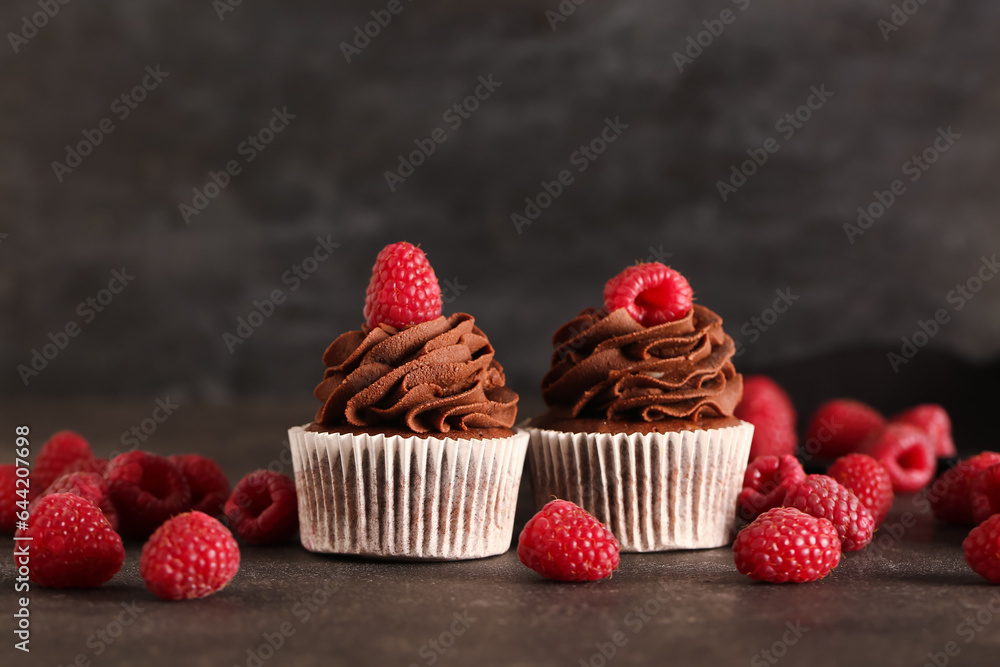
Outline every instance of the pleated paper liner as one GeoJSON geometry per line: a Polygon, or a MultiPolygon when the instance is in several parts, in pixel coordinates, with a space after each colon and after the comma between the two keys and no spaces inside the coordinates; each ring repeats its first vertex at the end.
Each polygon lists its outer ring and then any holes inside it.
{"type": "Polygon", "coordinates": [[[452,560],[480,558],[505,553],[510,546],[518,490],[529,436],[522,432],[508,438],[467,439],[321,433],[294,426],[289,433],[299,504],[301,542],[309,551],[403,559],[452,560]]]}
{"type": "Polygon", "coordinates": [[[569,500],[583,507],[608,526],[618,539],[624,552],[643,552],[720,547],[732,541],[736,524],[736,503],[747,465],[753,430],[752,424],[744,423],[731,427],[660,434],[627,434],[571,433],[528,427],[522,430],[530,435],[529,458],[535,503],[539,508],[554,497],[569,500]]]}

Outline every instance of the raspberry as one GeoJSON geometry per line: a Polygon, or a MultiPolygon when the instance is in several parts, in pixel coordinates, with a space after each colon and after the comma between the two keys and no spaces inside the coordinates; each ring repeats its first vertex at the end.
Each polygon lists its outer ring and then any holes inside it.
{"type": "Polygon", "coordinates": [[[734,416],[754,425],[754,433],[750,453],[750,460],[766,455],[794,455],[797,446],[796,423],[796,413],[790,397],[780,386],[767,376],[744,376],[742,399],[734,411],[734,416]]]}
{"type": "Polygon", "coordinates": [[[224,514],[224,505],[230,494],[230,484],[224,472],[214,460],[197,454],[168,456],[168,460],[176,465],[181,471],[190,487],[192,499],[192,509],[214,517],[224,514]]]}
{"type": "Polygon", "coordinates": [[[929,435],[936,457],[953,457],[958,454],[952,437],[952,430],[950,417],[942,406],[935,404],[925,404],[916,406],[894,416],[891,421],[895,423],[906,423],[918,427],[929,435]]]}
{"type": "Polygon", "coordinates": [[[604,290],[604,303],[609,312],[623,308],[640,324],[647,327],[674,321],[682,318],[691,310],[693,292],[688,282],[681,274],[659,262],[640,263],[629,267],[606,283],[604,290]]]}
{"type": "Polygon", "coordinates": [[[95,459],[80,459],[72,463],[63,470],[61,475],[64,475],[75,472],[85,472],[96,473],[102,477],[106,477],[110,464],[107,459],[93,458],[95,459]]]}
{"type": "Polygon", "coordinates": [[[610,576],[619,564],[620,545],[614,535],[590,513],[573,503],[565,500],[553,500],[547,504],[527,522],[519,537],[517,553],[520,560],[524,565],[545,577],[560,581],[594,581],[610,576]]]}
{"type": "Polygon", "coordinates": [[[18,530],[16,537],[32,538],[19,543],[27,547],[27,562],[20,561],[21,556],[15,551],[15,562],[19,565],[28,565],[30,569],[30,580],[40,585],[52,587],[96,587],[111,579],[120,569],[124,561],[125,551],[120,537],[112,528],[101,511],[85,499],[70,493],[57,493],[42,498],[29,515],[26,529],[18,530]]]}
{"type": "Polygon", "coordinates": [[[823,459],[835,459],[848,453],[858,451],[861,444],[870,436],[881,429],[885,423],[884,417],[878,412],[864,403],[849,399],[833,399],[822,404],[812,416],[807,427],[805,448],[811,456],[823,459]]]}
{"type": "Polygon", "coordinates": [[[158,527],[143,547],[140,562],[140,574],[149,590],[160,598],[171,600],[202,598],[223,589],[235,576],[239,569],[240,553],[237,543],[228,529],[216,519],[201,512],[194,511],[171,518],[158,527]]]}
{"type": "Polygon", "coordinates": [[[120,515],[120,527],[123,534],[139,537],[147,536],[166,520],[189,509],[191,502],[191,493],[185,478],[179,469],[165,458],[144,451],[132,451],[118,456],[112,460],[107,476],[110,495],[120,515]]]}
{"type": "Polygon", "coordinates": [[[936,518],[943,521],[970,525],[975,523],[972,506],[972,487],[980,473],[992,466],[1000,463],[1000,454],[993,452],[983,452],[960,462],[940,475],[928,489],[927,497],[936,518]]]}
{"type": "Polygon", "coordinates": [[[972,515],[976,524],[981,524],[991,516],[1000,512],[1000,464],[994,464],[979,473],[971,487],[971,499],[972,515]]]}
{"type": "Polygon", "coordinates": [[[832,478],[826,475],[808,475],[805,480],[791,489],[786,496],[784,506],[792,507],[818,518],[825,518],[833,524],[840,538],[844,552],[861,550],[871,541],[875,530],[875,521],[870,511],[860,501],[854,493],[832,478]]]}
{"type": "Polygon", "coordinates": [[[259,470],[245,476],[236,486],[225,505],[225,513],[234,532],[246,543],[256,545],[284,541],[294,535],[298,527],[298,511],[296,490],[293,482],[288,476],[265,470],[259,470]]]}
{"type": "Polygon", "coordinates": [[[14,532],[17,512],[27,506],[27,493],[20,497],[17,492],[17,483],[16,466],[12,464],[0,464],[0,533],[12,534],[14,532]],[[20,508],[18,502],[23,502],[20,508]]]}
{"type": "Polygon", "coordinates": [[[876,459],[864,454],[849,454],[836,460],[827,471],[827,475],[841,484],[857,496],[858,500],[870,511],[877,527],[883,523],[891,508],[894,496],[891,478],[886,470],[876,459]]]}
{"type": "Polygon", "coordinates": [[[861,453],[865,453],[879,461],[889,474],[892,481],[894,491],[898,493],[910,493],[918,491],[928,484],[933,477],[936,469],[936,459],[929,439],[923,431],[907,424],[896,423],[887,425],[870,436],[861,446],[861,453]]]}
{"type": "Polygon", "coordinates": [[[966,561],[972,570],[991,583],[1000,583],[1000,515],[994,515],[971,531],[963,543],[963,550],[966,561]]]}
{"type": "Polygon", "coordinates": [[[95,473],[87,472],[75,472],[63,474],[39,496],[32,502],[32,510],[42,498],[57,493],[70,493],[83,498],[101,510],[114,530],[118,529],[119,519],[116,509],[109,496],[107,484],[104,478],[95,473]]]}
{"type": "Polygon", "coordinates": [[[33,464],[31,475],[32,485],[34,492],[42,491],[49,487],[56,478],[60,476],[67,466],[79,460],[89,460],[94,458],[89,443],[81,436],[74,432],[66,430],[55,433],[40,449],[33,464]]]}
{"type": "Polygon", "coordinates": [[[738,497],[739,516],[746,521],[751,521],[765,511],[781,506],[788,491],[805,479],[806,475],[801,465],[794,456],[763,456],[753,460],[749,465],[744,477],[743,488],[738,497]]]}
{"type": "Polygon", "coordinates": [[[440,288],[434,271],[422,250],[406,242],[385,246],[378,255],[372,270],[372,276],[367,289],[364,313],[368,327],[374,329],[381,323],[400,329],[413,324],[429,321],[441,316],[442,304],[440,288]]]}
{"type": "Polygon", "coordinates": [[[738,571],[755,580],[779,583],[790,582],[801,583],[815,581],[826,576],[839,564],[841,557],[841,541],[833,524],[825,518],[817,518],[793,508],[771,508],[739,532],[733,546],[735,562],[738,571]]]}

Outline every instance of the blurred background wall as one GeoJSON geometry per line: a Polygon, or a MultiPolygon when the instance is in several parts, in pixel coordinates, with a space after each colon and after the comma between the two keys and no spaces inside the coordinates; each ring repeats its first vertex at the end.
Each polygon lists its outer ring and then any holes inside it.
{"type": "Polygon", "coordinates": [[[512,386],[533,400],[549,361],[553,330],[585,306],[601,304],[603,282],[637,259],[661,258],[688,276],[699,301],[720,312],[741,348],[741,369],[777,368],[849,348],[871,349],[871,379],[905,386],[913,367],[945,353],[978,364],[1000,350],[1000,281],[988,261],[1000,248],[1000,56],[1000,4],[986,0],[947,2],[736,0],[506,1],[489,5],[441,0],[386,1],[72,0],[42,22],[38,0],[8,0],[0,9],[0,82],[0,328],[3,338],[1,391],[8,395],[172,395],[181,400],[224,400],[243,395],[307,395],[322,376],[321,353],[338,332],[358,327],[371,263],[383,244],[406,239],[426,249],[450,300],[444,310],[472,312],[494,343],[512,386]],[[244,342],[228,345],[224,337],[278,288],[284,298],[244,342]],[[915,337],[927,345],[895,370],[886,355],[915,337]],[[61,341],[66,343],[34,376],[16,370],[61,341]],[[925,342],[917,333],[940,310],[948,317],[925,342]],[[572,179],[551,201],[544,194],[565,170],[572,179]],[[532,213],[525,198],[547,206],[528,225],[511,218],[532,213]],[[324,244],[338,244],[324,261],[302,263],[324,244]],[[295,285],[294,266],[315,269],[295,285]]]}

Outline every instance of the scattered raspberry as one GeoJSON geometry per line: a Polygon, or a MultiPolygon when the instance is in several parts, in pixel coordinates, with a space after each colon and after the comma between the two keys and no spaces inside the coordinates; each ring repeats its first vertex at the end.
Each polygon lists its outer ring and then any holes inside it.
{"type": "Polygon", "coordinates": [[[244,542],[256,545],[284,541],[293,536],[298,528],[298,510],[296,490],[293,482],[288,476],[265,470],[259,470],[245,476],[236,486],[225,505],[225,513],[233,530],[244,542]]]}
{"type": "Polygon", "coordinates": [[[16,514],[23,508],[27,507],[27,488],[22,496],[17,494],[17,485],[16,466],[12,464],[0,464],[0,533],[13,534],[16,523],[16,514]],[[20,508],[18,502],[23,502],[20,508]]]}
{"type": "Polygon", "coordinates": [[[979,525],[991,516],[1000,512],[1000,464],[994,464],[979,473],[971,487],[971,499],[972,515],[975,523],[979,525]]]}
{"type": "Polygon", "coordinates": [[[770,509],[739,532],[733,547],[736,567],[740,573],[747,575],[755,580],[779,583],[790,582],[801,583],[815,581],[826,576],[839,564],[841,557],[841,541],[833,524],[825,518],[817,518],[793,508],[782,507],[770,509]]]}
{"type": "Polygon", "coordinates": [[[876,527],[883,523],[891,508],[894,499],[892,480],[885,468],[875,459],[865,454],[849,454],[836,460],[826,473],[855,494],[860,502],[870,511],[874,519],[876,527]]]}
{"type": "Polygon", "coordinates": [[[120,514],[120,527],[123,534],[141,537],[147,536],[166,520],[189,509],[191,504],[191,493],[185,478],[179,469],[165,458],[144,451],[134,451],[117,456],[111,463],[107,478],[111,497],[120,514]]]}
{"type": "Polygon", "coordinates": [[[771,455],[777,456],[794,455],[797,446],[796,423],[796,413],[790,397],[780,386],[766,375],[744,376],[742,399],[734,411],[734,416],[754,425],[754,433],[750,453],[750,461],[760,456],[771,455]]]}
{"type": "Polygon", "coordinates": [[[896,493],[910,493],[918,491],[928,484],[933,477],[936,469],[936,459],[929,439],[923,431],[909,424],[889,424],[868,438],[862,445],[861,452],[869,455],[878,460],[890,475],[896,493]]]}
{"type": "Polygon", "coordinates": [[[113,529],[117,531],[119,524],[119,519],[116,509],[109,496],[107,483],[103,477],[95,473],[87,472],[75,472],[71,473],[65,473],[58,478],[32,502],[32,510],[45,497],[58,493],[70,493],[83,498],[102,511],[113,529]]]}
{"type": "Polygon", "coordinates": [[[744,477],[743,488],[738,497],[739,516],[746,521],[750,521],[769,509],[781,506],[788,491],[805,479],[806,475],[801,465],[794,456],[762,456],[755,459],[750,463],[744,477]]]}
{"type": "Polygon", "coordinates": [[[609,312],[623,308],[640,324],[647,327],[674,321],[682,318],[691,310],[693,293],[689,283],[681,274],[659,262],[640,263],[629,267],[606,283],[604,291],[604,303],[609,312]]]}
{"type": "Polygon", "coordinates": [[[239,569],[240,553],[237,543],[228,529],[216,519],[197,511],[177,515],[160,525],[143,547],[140,563],[140,573],[148,589],[160,598],[171,600],[202,598],[223,589],[235,576],[239,569]]]}
{"type": "Polygon", "coordinates": [[[89,460],[94,458],[89,443],[81,436],[74,432],[66,430],[55,433],[39,450],[32,467],[31,477],[34,494],[47,488],[62,474],[66,467],[81,459],[89,460]]]}
{"type": "Polygon", "coordinates": [[[994,515],[972,530],[962,544],[966,562],[975,572],[985,579],[993,583],[1000,583],[1000,515],[994,515]]]}
{"type": "Polygon", "coordinates": [[[181,471],[190,487],[192,499],[192,509],[214,517],[224,515],[224,506],[230,494],[230,484],[225,474],[215,461],[207,457],[195,454],[169,456],[168,460],[176,465],[181,471]]]}
{"type": "Polygon", "coordinates": [[[849,399],[833,399],[821,405],[812,416],[807,428],[805,447],[809,455],[823,459],[835,459],[846,454],[857,451],[865,440],[884,426],[885,420],[881,414],[869,406],[861,402],[849,399]]]}
{"type": "Polygon", "coordinates": [[[93,459],[80,459],[72,463],[63,470],[61,475],[64,475],[75,472],[88,472],[97,474],[105,478],[108,470],[110,466],[110,462],[106,459],[95,458],[93,459]]]}
{"type": "Polygon", "coordinates": [[[619,564],[620,545],[614,535],[590,513],[573,503],[565,500],[553,500],[547,504],[527,522],[519,537],[517,553],[520,560],[524,565],[545,577],[560,581],[594,581],[610,576],[619,564]]]}
{"type": "Polygon", "coordinates": [[[805,480],[790,490],[786,496],[784,503],[786,507],[792,507],[818,518],[825,518],[833,524],[841,540],[843,552],[857,551],[865,547],[872,539],[875,528],[875,522],[871,513],[852,492],[831,477],[824,475],[808,475],[805,480]]]}
{"type": "Polygon", "coordinates": [[[952,436],[952,427],[950,418],[946,410],[942,406],[935,404],[925,404],[916,406],[894,416],[891,421],[897,423],[906,423],[918,427],[929,435],[936,457],[954,457],[958,454],[952,436]]]}
{"type": "Polygon", "coordinates": [[[975,523],[972,507],[972,487],[980,473],[992,466],[1000,463],[1000,454],[993,452],[983,452],[960,462],[940,475],[928,489],[927,496],[936,518],[943,521],[970,525],[975,523]]]}
{"type": "Polygon", "coordinates": [[[433,269],[422,250],[406,242],[387,245],[378,255],[372,270],[372,276],[367,289],[364,313],[368,327],[375,328],[382,322],[398,329],[415,324],[432,320],[441,315],[442,302],[439,284],[433,269]]]}
{"type": "Polygon", "coordinates": [[[85,499],[73,494],[59,493],[44,497],[29,515],[26,529],[18,530],[15,536],[32,538],[18,543],[14,553],[16,565],[29,565],[31,582],[50,587],[96,587],[111,579],[119,570],[124,562],[125,552],[121,539],[112,528],[101,511],[85,499]],[[27,547],[28,563],[20,562],[18,548],[27,547]]]}

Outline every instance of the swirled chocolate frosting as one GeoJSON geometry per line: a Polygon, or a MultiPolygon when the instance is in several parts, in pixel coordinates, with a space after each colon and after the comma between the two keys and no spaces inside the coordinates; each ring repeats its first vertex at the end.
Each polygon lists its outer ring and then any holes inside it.
{"type": "Polygon", "coordinates": [[[476,326],[474,317],[458,312],[448,318],[442,317],[399,330],[386,324],[342,334],[326,350],[322,359],[327,368],[323,379],[313,393],[323,403],[315,418],[317,424],[333,429],[361,430],[374,427],[418,433],[510,429],[516,418],[517,393],[506,387],[502,366],[494,359],[494,350],[485,334],[476,326]]]}
{"type": "Polygon", "coordinates": [[[624,308],[610,312],[586,309],[556,332],[553,341],[555,348],[551,368],[543,380],[541,393],[551,412],[534,424],[584,420],[604,425],[589,427],[604,431],[616,429],[605,422],[646,424],[650,427],[624,430],[661,430],[656,424],[667,421],[669,430],[699,427],[703,421],[723,420],[733,423],[733,411],[742,396],[742,376],[736,372],[731,360],[735,350],[733,340],[723,331],[721,317],[703,306],[695,305],[685,317],[673,322],[647,327],[637,323],[624,308]]]}

